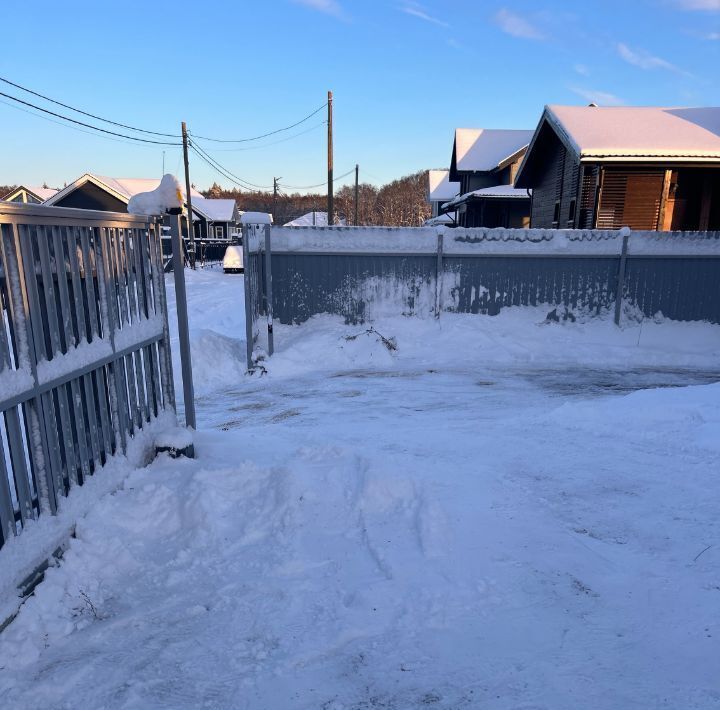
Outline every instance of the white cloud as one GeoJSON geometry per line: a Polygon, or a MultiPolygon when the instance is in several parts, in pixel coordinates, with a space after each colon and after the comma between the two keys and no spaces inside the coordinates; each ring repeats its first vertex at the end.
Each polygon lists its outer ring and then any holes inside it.
{"type": "Polygon", "coordinates": [[[575,72],[583,76],[588,76],[590,72],[587,66],[582,64],[575,64],[573,68],[575,72]]]}
{"type": "Polygon", "coordinates": [[[689,74],[675,65],[664,59],[653,55],[643,50],[634,50],[620,42],[617,46],[618,55],[625,61],[630,64],[646,70],[661,69],[688,76],[689,74]]]}
{"type": "Polygon", "coordinates": [[[720,0],[676,0],[676,4],[683,9],[690,10],[711,11],[720,12],[720,0]]]}
{"type": "Polygon", "coordinates": [[[529,21],[523,17],[503,8],[498,11],[494,17],[494,21],[500,28],[504,32],[515,37],[538,40],[545,39],[545,35],[529,21]]]}
{"type": "Polygon", "coordinates": [[[407,14],[433,24],[443,27],[449,27],[448,23],[427,13],[423,7],[415,2],[407,2],[400,7],[401,11],[407,14]]]}
{"type": "Polygon", "coordinates": [[[346,15],[342,7],[337,0],[291,0],[295,3],[326,14],[342,19],[346,19],[346,15]]]}
{"type": "Polygon", "coordinates": [[[625,103],[622,99],[611,93],[591,89],[587,89],[579,87],[569,87],[571,91],[577,94],[589,102],[597,104],[601,106],[615,106],[622,105],[625,103]]]}
{"type": "Polygon", "coordinates": [[[704,39],[715,41],[716,41],[720,40],[720,32],[712,32],[705,35],[704,34],[704,39]]]}

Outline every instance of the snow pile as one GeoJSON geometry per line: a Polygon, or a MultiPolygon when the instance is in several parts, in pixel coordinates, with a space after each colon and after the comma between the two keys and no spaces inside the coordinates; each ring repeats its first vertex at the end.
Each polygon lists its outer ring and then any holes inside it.
{"type": "MultiPolygon", "coordinates": [[[[176,418],[174,412],[166,411],[149,423],[129,441],[126,455],[117,455],[111,458],[103,468],[87,479],[83,485],[73,487],[67,497],[60,498],[58,516],[44,515],[28,522],[21,535],[0,548],[0,624],[14,613],[19,605],[18,586],[40,563],[52,556],[56,549],[67,542],[78,520],[95,508],[102,499],[116,489],[133,469],[147,464],[154,453],[154,439],[161,431],[176,426],[176,418]]],[[[0,671],[6,660],[0,650],[0,671]]]]}
{"type": "Polygon", "coordinates": [[[7,707],[196,708],[200,706],[307,710],[351,708],[532,708],[613,710],[634,707],[711,708],[720,696],[718,630],[720,385],[685,386],[719,379],[720,328],[704,324],[647,322],[618,329],[608,320],[548,322],[546,309],[511,308],[494,318],[452,314],[441,319],[383,318],[368,329],[324,315],[297,327],[279,327],[267,377],[236,375],[231,353],[219,345],[220,337],[237,344],[236,359],[242,363],[242,279],[216,271],[186,272],[195,363],[219,375],[198,397],[197,460],[159,458],[145,469],[133,471],[113,495],[104,496],[78,523],[67,552],[0,638],[0,696],[7,707]]]}
{"type": "MultiPolygon", "coordinates": [[[[243,277],[234,274],[226,275],[220,269],[186,270],[185,274],[189,301],[189,320],[195,393],[199,397],[220,389],[230,390],[246,377],[246,369],[243,277]]],[[[179,374],[181,370],[178,342],[176,306],[173,277],[169,275],[166,279],[169,319],[176,390],[178,397],[182,397],[182,387],[179,374]]]]}
{"type": "Polygon", "coordinates": [[[250,224],[272,224],[272,216],[268,213],[247,211],[241,215],[241,224],[245,225],[250,224]]]}
{"type": "Polygon", "coordinates": [[[295,219],[284,224],[285,227],[316,226],[328,226],[327,212],[314,211],[305,214],[295,219]]]}
{"type": "Polygon", "coordinates": [[[165,174],[158,187],[151,191],[136,194],[130,198],[127,209],[129,213],[148,216],[165,214],[169,210],[182,208],[184,204],[184,195],[181,187],[176,177],[170,174],[165,174]]]}

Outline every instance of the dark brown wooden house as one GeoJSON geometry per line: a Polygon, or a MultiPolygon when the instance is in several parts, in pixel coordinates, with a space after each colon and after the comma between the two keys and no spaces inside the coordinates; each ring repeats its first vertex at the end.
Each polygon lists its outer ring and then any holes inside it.
{"type": "Polygon", "coordinates": [[[528,225],[530,212],[530,197],[528,191],[512,189],[514,178],[533,134],[530,130],[497,129],[456,129],[449,175],[449,180],[460,184],[459,196],[443,206],[442,211],[457,211],[457,225],[467,227],[522,227],[528,225]]]}
{"type": "Polygon", "coordinates": [[[597,107],[591,106],[546,106],[515,180],[515,187],[532,189],[531,226],[542,228],[590,228],[615,229],[625,226],[640,230],[720,230],[720,108],[597,107]]]}

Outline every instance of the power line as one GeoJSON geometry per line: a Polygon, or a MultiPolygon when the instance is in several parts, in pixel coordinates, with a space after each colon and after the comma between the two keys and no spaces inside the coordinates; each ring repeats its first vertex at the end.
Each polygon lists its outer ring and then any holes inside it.
{"type": "Polygon", "coordinates": [[[180,135],[157,132],[139,128],[107,119],[101,117],[74,107],[56,100],[18,84],[0,76],[0,81],[52,103],[86,116],[106,123],[138,132],[164,137],[179,138],[180,135]]]}
{"type": "Polygon", "coordinates": [[[227,179],[239,186],[248,189],[256,188],[261,190],[266,189],[272,189],[272,186],[262,185],[258,185],[244,179],[234,174],[217,162],[201,148],[191,140],[190,146],[201,159],[213,168],[227,179]]]}
{"type": "Polygon", "coordinates": [[[137,147],[149,149],[154,149],[154,146],[123,139],[95,133],[93,131],[78,127],[74,125],[70,125],[59,120],[37,113],[34,111],[11,103],[0,99],[0,103],[13,109],[55,124],[71,130],[77,131],[98,138],[128,145],[133,145],[137,147]]]}
{"type": "Polygon", "coordinates": [[[165,141],[160,141],[131,136],[112,131],[77,120],[43,108],[31,103],[10,95],[0,92],[0,96],[2,96],[16,102],[43,112],[69,122],[107,134],[116,136],[130,140],[153,144],[162,145],[179,146],[183,144],[165,141]]]}
{"type": "MultiPolygon", "coordinates": [[[[310,189],[325,186],[328,182],[324,182],[313,185],[303,186],[282,185],[284,187],[290,189],[310,189]]],[[[343,174],[333,178],[333,182],[335,182],[350,175],[356,169],[352,168],[351,170],[343,174]]]]}
{"type": "MultiPolygon", "coordinates": [[[[259,150],[292,140],[295,138],[305,135],[322,127],[327,125],[327,121],[322,121],[321,123],[317,124],[312,127],[282,139],[260,145],[254,146],[234,148],[218,148],[214,150],[217,152],[237,152],[244,151],[259,150]]],[[[194,135],[190,132],[191,137],[194,135]]]]}
{"type": "Polygon", "coordinates": [[[299,121],[289,126],[277,129],[261,135],[247,138],[237,139],[220,139],[191,134],[193,137],[198,139],[221,143],[243,143],[261,139],[282,132],[292,129],[303,123],[321,111],[327,106],[327,102],[299,121]]]}

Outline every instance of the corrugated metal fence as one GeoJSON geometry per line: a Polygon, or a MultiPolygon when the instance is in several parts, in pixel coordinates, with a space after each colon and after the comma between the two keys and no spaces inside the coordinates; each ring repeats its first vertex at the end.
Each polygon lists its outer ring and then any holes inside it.
{"type": "Polygon", "coordinates": [[[268,238],[249,243],[246,265],[246,306],[248,314],[248,367],[265,347],[263,325],[268,286],[272,287],[272,314],[282,324],[301,323],[317,313],[341,314],[349,322],[370,321],[382,315],[440,316],[442,312],[496,314],[508,306],[547,305],[549,312],[560,307],[563,313],[606,314],[619,322],[622,313],[636,318],[662,316],[677,320],[704,320],[720,324],[720,233],[669,233],[598,230],[533,230],[421,228],[415,229],[371,228],[273,227],[268,238]]]}
{"type": "Polygon", "coordinates": [[[126,451],[128,439],[166,408],[175,405],[163,272],[160,249],[160,224],[154,219],[122,214],[0,203],[0,291],[3,319],[0,338],[0,546],[38,515],[56,512],[60,498],[97,471],[113,454],[126,451]]]}

